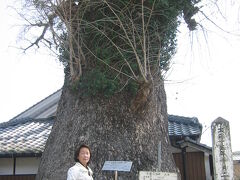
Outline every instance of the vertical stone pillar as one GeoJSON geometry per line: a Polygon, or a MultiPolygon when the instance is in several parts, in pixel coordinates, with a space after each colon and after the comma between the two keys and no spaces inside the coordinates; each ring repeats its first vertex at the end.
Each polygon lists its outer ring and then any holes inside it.
{"type": "Polygon", "coordinates": [[[229,122],[222,118],[220,117],[213,121],[211,126],[212,132],[212,143],[213,157],[214,175],[214,179],[217,180],[232,180],[234,179],[233,174],[233,168],[232,151],[231,146],[230,131],[229,122]]]}

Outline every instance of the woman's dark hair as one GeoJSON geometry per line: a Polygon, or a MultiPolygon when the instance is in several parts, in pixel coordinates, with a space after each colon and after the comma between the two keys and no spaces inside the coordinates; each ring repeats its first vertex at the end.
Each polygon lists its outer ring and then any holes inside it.
{"type": "MultiPolygon", "coordinates": [[[[79,162],[78,155],[79,157],[79,153],[82,148],[87,148],[89,151],[91,156],[91,150],[90,150],[89,146],[85,145],[87,144],[82,144],[81,146],[77,148],[75,152],[74,157],[75,162],[79,162]]],[[[90,155],[90,159],[91,157],[90,155]]]]}

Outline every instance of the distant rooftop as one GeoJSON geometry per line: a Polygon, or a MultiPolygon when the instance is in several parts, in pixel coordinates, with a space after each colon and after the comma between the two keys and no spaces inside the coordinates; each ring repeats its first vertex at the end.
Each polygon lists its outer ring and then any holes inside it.
{"type": "Polygon", "coordinates": [[[240,151],[235,151],[237,152],[233,152],[233,160],[236,161],[240,161],[240,151]]]}
{"type": "Polygon", "coordinates": [[[193,139],[198,138],[201,136],[202,130],[202,125],[201,125],[196,117],[191,117],[193,118],[188,117],[172,115],[168,115],[168,126],[169,136],[178,137],[189,137],[193,139]]]}
{"type": "Polygon", "coordinates": [[[60,99],[62,91],[62,89],[59,89],[59,90],[55,92],[39,102],[29,108],[13,118],[11,119],[13,120],[27,118],[37,119],[42,118],[46,118],[51,117],[56,115],[56,111],[58,106],[58,103],[60,99]]]}

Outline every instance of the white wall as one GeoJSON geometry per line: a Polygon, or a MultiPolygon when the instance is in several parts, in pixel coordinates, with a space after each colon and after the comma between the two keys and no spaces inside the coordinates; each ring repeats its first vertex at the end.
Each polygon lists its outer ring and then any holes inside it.
{"type": "Polygon", "coordinates": [[[40,158],[34,157],[30,157],[28,158],[16,158],[16,170],[15,174],[37,174],[39,162],[40,162],[40,158]]]}
{"type": "Polygon", "coordinates": [[[0,175],[9,175],[13,174],[13,158],[0,158],[0,175]]]}
{"type": "MultiPolygon", "coordinates": [[[[40,158],[36,157],[27,157],[25,158],[16,158],[16,161],[15,174],[37,174],[39,162],[40,162],[40,158]]],[[[0,175],[13,175],[14,161],[14,159],[12,158],[0,158],[0,175]]]]}

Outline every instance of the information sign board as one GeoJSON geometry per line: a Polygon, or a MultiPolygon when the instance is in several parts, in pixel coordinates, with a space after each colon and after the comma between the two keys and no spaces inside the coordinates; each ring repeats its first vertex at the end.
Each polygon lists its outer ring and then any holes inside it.
{"type": "Polygon", "coordinates": [[[139,180],[177,180],[177,175],[176,173],[162,172],[158,172],[144,171],[140,171],[139,176],[139,180]]]}
{"type": "Polygon", "coordinates": [[[122,171],[129,172],[131,170],[132,162],[130,161],[105,161],[104,165],[103,166],[102,170],[107,171],[122,171]]]}

